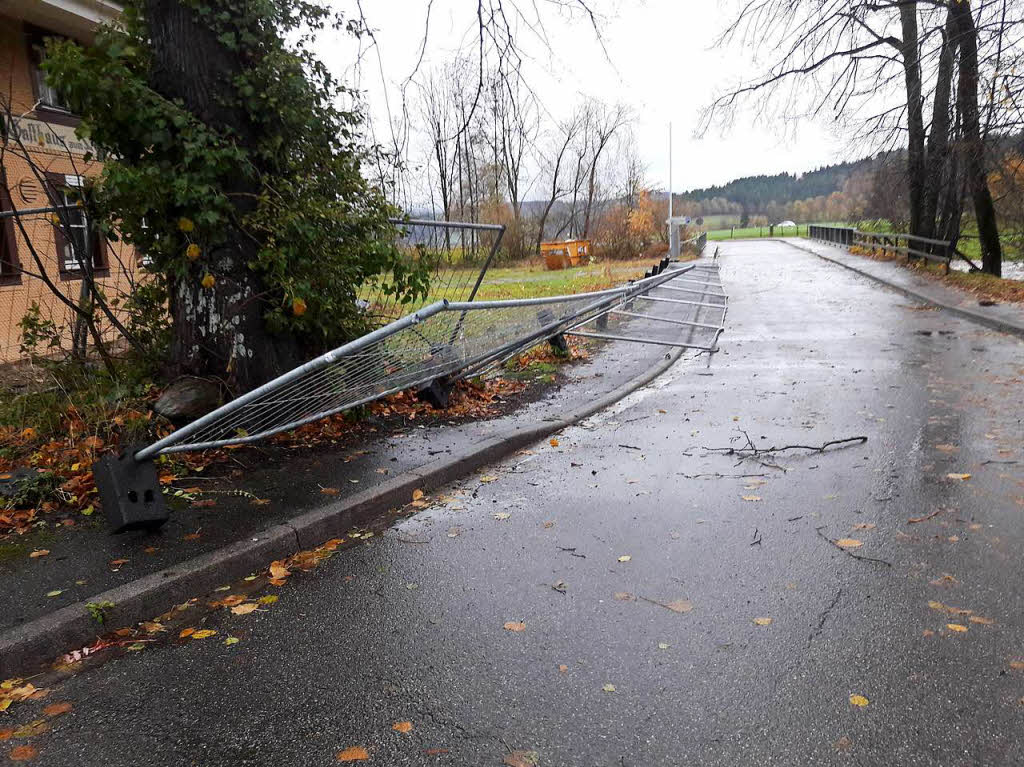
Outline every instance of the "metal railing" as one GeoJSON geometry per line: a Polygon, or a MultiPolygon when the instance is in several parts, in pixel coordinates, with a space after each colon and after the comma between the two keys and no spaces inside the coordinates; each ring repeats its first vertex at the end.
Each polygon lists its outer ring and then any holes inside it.
{"type": "Polygon", "coordinates": [[[949,274],[952,258],[960,257],[971,263],[965,256],[956,249],[955,244],[947,241],[901,233],[894,233],[863,231],[855,228],[820,226],[809,226],[809,236],[813,239],[849,247],[860,247],[870,250],[872,255],[904,255],[908,261],[919,258],[941,264],[945,273],[949,274]]]}

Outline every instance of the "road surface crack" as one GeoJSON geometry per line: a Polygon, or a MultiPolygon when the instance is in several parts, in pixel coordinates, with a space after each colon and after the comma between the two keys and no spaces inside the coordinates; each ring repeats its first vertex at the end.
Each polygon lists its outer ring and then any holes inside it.
{"type": "Polygon", "coordinates": [[[807,646],[808,650],[811,644],[816,638],[820,636],[823,630],[829,616],[838,604],[842,595],[842,589],[838,588],[831,602],[825,610],[820,614],[817,627],[808,637],[807,646]]]}

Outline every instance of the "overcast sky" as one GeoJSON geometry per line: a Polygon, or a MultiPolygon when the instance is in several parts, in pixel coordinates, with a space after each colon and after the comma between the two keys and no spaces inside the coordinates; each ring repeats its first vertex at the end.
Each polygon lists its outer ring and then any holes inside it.
{"type": "MultiPolygon", "coordinates": [[[[721,183],[743,175],[803,171],[851,157],[841,137],[821,121],[801,120],[786,126],[756,118],[752,113],[740,114],[729,130],[714,129],[703,137],[695,137],[701,108],[711,101],[716,91],[760,70],[753,49],[739,45],[719,49],[712,44],[736,7],[736,0],[592,0],[591,5],[606,12],[601,26],[604,48],[586,19],[569,19],[542,0],[535,0],[542,13],[550,49],[521,25],[520,41],[529,58],[523,73],[551,116],[563,118],[583,94],[630,105],[637,115],[636,132],[639,149],[648,166],[649,183],[656,188],[669,187],[668,123],[674,124],[674,189],[678,191],[721,183]]],[[[365,52],[358,85],[366,92],[379,141],[384,139],[388,116],[401,113],[401,83],[414,71],[422,42],[429,0],[363,0],[365,15],[377,38],[377,49],[365,52]]],[[[433,0],[428,41],[420,73],[443,64],[461,48],[473,48],[476,0],[433,0]]],[[[337,74],[351,76],[352,46],[342,39],[326,37],[320,44],[319,54],[337,74]]],[[[357,0],[334,0],[336,8],[352,14],[357,0]]],[[[534,0],[519,0],[524,8],[533,8],[534,0]]]]}

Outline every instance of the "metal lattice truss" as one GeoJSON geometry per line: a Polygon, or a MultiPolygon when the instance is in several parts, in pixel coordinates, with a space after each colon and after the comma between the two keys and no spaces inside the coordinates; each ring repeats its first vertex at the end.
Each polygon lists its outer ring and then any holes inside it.
{"type": "Polygon", "coordinates": [[[225,405],[136,453],[135,461],[144,461],[160,454],[191,451],[255,442],[407,389],[422,387],[438,379],[474,375],[545,339],[567,332],[610,340],[628,340],[713,351],[724,320],[725,302],[716,282],[717,267],[711,263],[697,262],[683,265],[668,265],[659,273],[614,289],[544,298],[495,301],[437,301],[311,361],[225,405]],[[578,330],[594,320],[603,328],[610,316],[627,323],[639,321],[680,325],[711,332],[711,342],[704,344],[629,336],[619,333],[578,330]],[[681,319],[640,314],[637,304],[718,312],[714,320],[681,319]]]}

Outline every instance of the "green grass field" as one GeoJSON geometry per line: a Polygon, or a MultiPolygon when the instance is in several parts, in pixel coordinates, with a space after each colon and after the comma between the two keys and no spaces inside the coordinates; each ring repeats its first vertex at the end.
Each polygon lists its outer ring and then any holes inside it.
{"type": "Polygon", "coordinates": [[[714,241],[719,241],[731,239],[771,237],[788,237],[807,236],[807,225],[802,225],[795,227],[776,227],[772,235],[770,227],[725,228],[707,231],[708,239],[714,241]]]}

